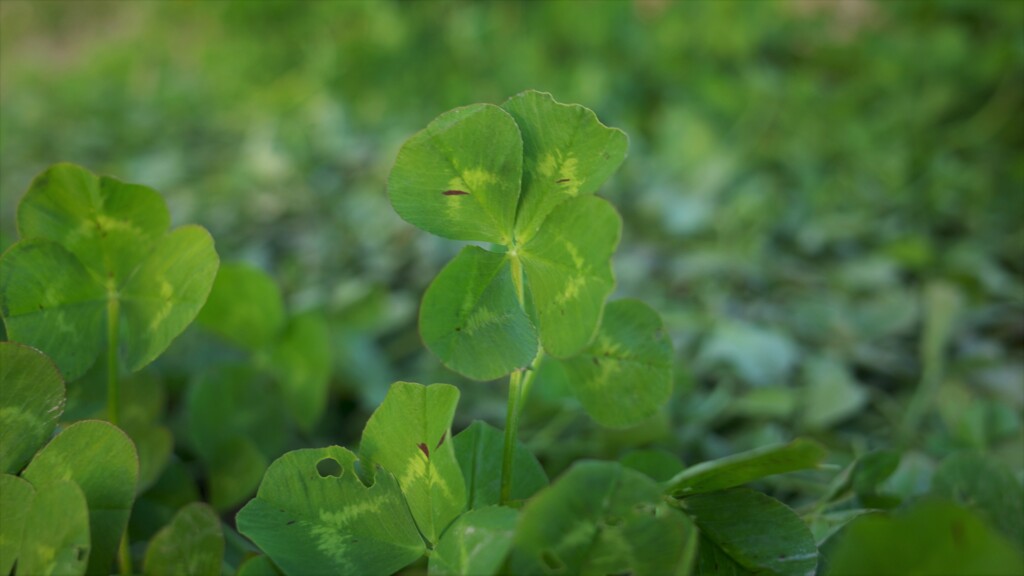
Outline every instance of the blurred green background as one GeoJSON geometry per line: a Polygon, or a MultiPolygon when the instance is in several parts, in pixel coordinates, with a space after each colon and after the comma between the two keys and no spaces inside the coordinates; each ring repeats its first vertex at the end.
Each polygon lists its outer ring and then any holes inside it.
{"type": "MultiPolygon", "coordinates": [[[[449,108],[477,102],[498,103],[527,87],[551,92],[561,102],[582,103],[631,136],[630,157],[603,192],[625,216],[624,239],[615,259],[619,295],[643,298],[663,314],[677,350],[676,392],[661,416],[635,429],[613,432],[596,427],[558,387],[540,378],[527,407],[523,435],[554,473],[580,457],[615,457],[635,447],[662,447],[693,462],[807,433],[828,443],[838,465],[872,449],[892,447],[904,456],[887,489],[902,496],[918,493],[939,461],[954,450],[973,449],[996,455],[1021,479],[1024,458],[1024,1],[873,2],[809,0],[722,2],[640,0],[616,2],[4,2],[0,14],[0,247],[15,242],[15,205],[34,175],[56,161],[69,161],[162,191],[176,223],[197,222],[211,229],[223,262],[248,261],[277,279],[293,312],[312,311],[329,319],[334,366],[329,416],[308,444],[351,443],[392,380],[465,382],[445,369],[423,349],[415,326],[419,300],[428,283],[460,245],[421,233],[395,216],[384,193],[387,174],[403,140],[449,108]]],[[[458,426],[480,417],[499,424],[504,416],[504,385],[465,383],[458,426]]],[[[171,379],[211,360],[203,335],[192,329],[156,367],[171,379]]],[[[814,495],[816,477],[773,479],[775,492],[814,495]]]]}

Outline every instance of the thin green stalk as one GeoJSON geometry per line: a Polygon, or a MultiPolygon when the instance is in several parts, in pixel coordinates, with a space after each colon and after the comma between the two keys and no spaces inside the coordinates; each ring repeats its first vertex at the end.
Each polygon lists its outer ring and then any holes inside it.
{"type": "Polygon", "coordinates": [[[122,536],[118,551],[118,564],[120,576],[131,576],[133,570],[132,561],[128,538],[128,530],[126,529],[122,536]]]}
{"type": "Polygon", "coordinates": [[[514,451],[517,434],[522,398],[522,370],[516,370],[509,377],[509,394],[505,427],[500,493],[500,503],[505,504],[510,500],[511,481],[514,451]]]}
{"type": "Polygon", "coordinates": [[[119,397],[118,364],[119,310],[119,300],[114,293],[108,295],[107,306],[107,397],[108,420],[115,425],[119,425],[119,397]]]}
{"type": "Polygon", "coordinates": [[[520,415],[525,399],[536,376],[538,366],[543,357],[543,350],[537,354],[529,367],[524,370],[516,370],[509,376],[509,396],[507,408],[507,415],[504,433],[504,441],[500,493],[500,503],[505,504],[510,500],[510,496],[514,454],[520,415]]]}
{"type": "MultiPolygon", "coordinates": [[[[108,290],[107,309],[107,408],[109,421],[116,426],[120,425],[119,416],[119,374],[118,355],[119,333],[119,300],[115,289],[108,290]]],[[[133,569],[128,538],[127,526],[120,540],[117,557],[119,572],[122,576],[131,576],[133,569]]]]}

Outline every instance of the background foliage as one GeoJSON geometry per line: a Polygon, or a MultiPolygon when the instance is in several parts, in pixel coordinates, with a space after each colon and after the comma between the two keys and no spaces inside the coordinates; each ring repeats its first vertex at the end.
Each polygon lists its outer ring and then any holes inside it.
{"type": "MultiPolygon", "coordinates": [[[[1024,463],[1024,4],[1000,1],[874,2],[670,2],[639,0],[632,2],[496,3],[242,3],[2,2],[0,14],[0,249],[15,242],[14,209],[33,176],[57,160],[69,161],[162,191],[175,223],[194,222],[210,229],[223,263],[246,262],[268,272],[283,292],[276,324],[260,342],[235,342],[200,325],[190,328],[160,360],[136,377],[138,387],[156,385],[168,410],[175,456],[137,506],[155,516],[132,520],[134,536],[149,537],[194,495],[169,476],[192,477],[222,512],[241,503],[255,487],[224,485],[238,474],[211,471],[216,452],[245,439],[250,469],[258,471],[287,448],[353,444],[392,380],[459,383],[462,395],[456,430],[479,418],[500,424],[504,416],[504,389],[462,380],[424,350],[416,328],[416,311],[427,284],[462,244],[428,235],[398,219],[383,189],[400,143],[444,110],[476,102],[498,102],[528,87],[551,92],[562,102],[582,102],[630,136],[629,158],[603,190],[626,221],[615,263],[618,296],[640,297],[662,314],[675,347],[676,391],[663,413],[636,428],[611,432],[588,420],[551,365],[543,368],[526,406],[522,435],[553,477],[580,457],[616,458],[637,448],[658,448],[695,462],[806,434],[825,442],[837,468],[880,449],[878,482],[860,473],[857,498],[878,503],[923,494],[956,476],[942,460],[956,451],[982,451],[1007,467],[1019,487],[1024,463]],[[268,388],[305,366],[292,351],[321,347],[316,370],[330,357],[330,394],[326,409],[299,410],[301,425],[266,422],[277,403],[227,388],[214,399],[200,374],[226,370],[225,380],[268,388]],[[216,421],[231,412],[225,438],[203,439],[204,421],[216,421]]],[[[835,470],[776,478],[761,486],[805,513],[828,494],[835,470]]],[[[86,417],[102,406],[102,381],[70,383],[67,416],[86,417]]]]}

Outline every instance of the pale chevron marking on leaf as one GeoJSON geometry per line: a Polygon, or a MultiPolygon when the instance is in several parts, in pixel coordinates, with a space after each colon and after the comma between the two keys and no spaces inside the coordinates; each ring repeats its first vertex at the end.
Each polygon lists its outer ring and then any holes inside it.
{"type": "Polygon", "coordinates": [[[496,175],[488,171],[479,168],[475,168],[463,170],[452,162],[452,166],[460,174],[448,181],[448,190],[452,190],[466,192],[466,194],[445,194],[446,213],[449,218],[453,219],[457,217],[465,203],[463,196],[473,196],[478,205],[482,207],[496,226],[500,228],[500,219],[489,210],[487,204],[481,201],[481,197],[486,200],[487,194],[479,195],[480,191],[498,180],[496,175]]]}
{"type": "Polygon", "coordinates": [[[510,317],[510,313],[496,313],[485,307],[480,307],[469,316],[466,321],[465,326],[466,335],[471,336],[476,332],[495,324],[500,324],[510,317]]]}
{"type": "Polygon", "coordinates": [[[149,324],[149,330],[154,331],[169,317],[173,307],[172,297],[174,296],[174,289],[172,285],[164,279],[160,279],[160,294],[159,299],[161,303],[160,309],[156,310],[149,324]]]}
{"type": "Polygon", "coordinates": [[[452,498],[452,493],[450,488],[442,476],[431,474],[432,468],[429,462],[429,458],[420,451],[416,451],[407,462],[401,475],[399,483],[404,489],[412,486],[419,480],[425,480],[428,487],[438,487],[446,498],[452,498]]]}
{"type": "Polygon", "coordinates": [[[73,244],[82,239],[86,239],[95,236],[97,232],[102,236],[107,232],[125,232],[137,237],[145,237],[145,232],[131,221],[115,218],[105,214],[96,214],[93,219],[85,220],[76,228],[67,233],[64,241],[69,244],[73,244]]]}
{"type": "Polygon", "coordinates": [[[586,278],[582,275],[575,275],[570,277],[562,292],[556,296],[556,304],[561,305],[565,304],[568,302],[576,299],[579,295],[580,289],[586,285],[586,278]]]}
{"type": "Polygon", "coordinates": [[[571,259],[577,270],[584,270],[585,265],[585,261],[575,244],[563,237],[562,241],[566,250],[569,254],[571,259]]]}
{"type": "Polygon", "coordinates": [[[362,515],[379,510],[387,503],[387,498],[383,495],[379,495],[366,500],[348,506],[336,511],[324,510],[320,510],[320,520],[325,523],[336,528],[342,528],[349,524],[352,520],[362,515]]]}
{"type": "Polygon", "coordinates": [[[559,549],[584,544],[589,544],[594,537],[597,530],[596,526],[589,520],[578,520],[572,529],[565,532],[559,542],[554,548],[559,549]]]}
{"type": "Polygon", "coordinates": [[[577,178],[578,166],[578,159],[571,155],[563,159],[561,151],[556,151],[555,155],[547,153],[542,160],[536,164],[536,172],[546,180],[555,180],[558,184],[564,184],[557,189],[570,197],[576,197],[579,192],[581,181],[577,178]]]}
{"type": "Polygon", "coordinates": [[[71,334],[76,332],[75,328],[69,323],[67,321],[65,314],[63,310],[58,310],[55,318],[58,332],[71,334]]]}
{"type": "Polygon", "coordinates": [[[349,535],[339,532],[360,516],[380,510],[386,502],[386,497],[378,496],[368,500],[351,505],[336,511],[320,510],[320,524],[311,523],[310,529],[312,534],[317,540],[317,548],[334,561],[346,566],[352,566],[346,557],[347,545],[352,539],[349,535]]]}

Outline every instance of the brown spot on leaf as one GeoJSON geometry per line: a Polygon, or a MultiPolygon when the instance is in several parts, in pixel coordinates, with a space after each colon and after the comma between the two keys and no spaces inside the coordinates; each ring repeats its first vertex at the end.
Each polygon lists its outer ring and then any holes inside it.
{"type": "Polygon", "coordinates": [[[442,193],[442,194],[446,196],[452,196],[467,195],[470,193],[469,192],[458,190],[447,190],[442,193]]]}
{"type": "Polygon", "coordinates": [[[447,432],[443,432],[435,448],[435,450],[441,447],[441,446],[445,441],[447,432]]]}
{"type": "Polygon", "coordinates": [[[564,178],[556,181],[556,183],[560,184],[570,182],[570,179],[568,178],[564,178]]]}
{"type": "Polygon", "coordinates": [[[600,362],[597,357],[592,357],[592,362],[596,365],[600,366],[600,362]]]}
{"type": "Polygon", "coordinates": [[[425,443],[420,443],[416,445],[418,446],[418,448],[422,451],[425,456],[425,457],[429,458],[429,450],[425,443]]]}

